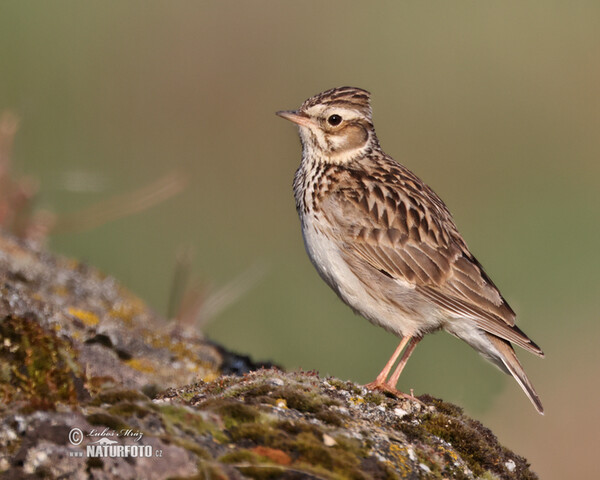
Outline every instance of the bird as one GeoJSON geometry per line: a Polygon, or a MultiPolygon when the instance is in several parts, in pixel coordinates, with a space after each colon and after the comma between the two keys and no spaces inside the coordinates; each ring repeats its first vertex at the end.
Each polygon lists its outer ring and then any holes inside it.
{"type": "Polygon", "coordinates": [[[296,208],[300,219],[305,249],[319,275],[352,310],[372,323],[401,338],[399,345],[375,380],[367,388],[407,396],[395,388],[400,375],[416,346],[426,334],[443,330],[464,341],[503,372],[512,375],[539,413],[543,414],[542,402],[516,355],[513,344],[541,357],[545,354],[515,323],[515,313],[470,250],[458,230],[449,209],[436,193],[417,176],[382,150],[372,120],[371,93],[360,88],[346,86],[331,89],[309,98],[296,110],[279,111],[275,114],[297,125],[302,147],[302,160],[294,176],[293,186],[296,208]],[[391,375],[391,370],[402,352],[399,362],[391,375]]]}

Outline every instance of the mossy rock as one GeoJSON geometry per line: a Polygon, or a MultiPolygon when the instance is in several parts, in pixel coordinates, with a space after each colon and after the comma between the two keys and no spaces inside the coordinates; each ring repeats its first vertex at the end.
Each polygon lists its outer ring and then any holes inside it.
{"type": "Polygon", "coordinates": [[[313,373],[286,373],[276,370],[260,370],[241,377],[223,377],[211,383],[199,383],[179,389],[169,389],[155,400],[161,404],[184,406],[206,414],[226,437],[204,447],[214,455],[213,460],[233,467],[249,478],[389,479],[403,478],[516,479],[536,479],[526,461],[500,445],[495,436],[478,422],[463,415],[462,410],[458,407],[427,396],[416,399],[398,399],[370,392],[362,387],[335,379],[322,379],[313,373]]]}
{"type": "Polygon", "coordinates": [[[245,357],[234,355],[204,338],[201,333],[193,330],[183,332],[178,325],[159,316],[113,279],[82,263],[52,255],[7,235],[0,235],[0,407],[7,405],[24,409],[52,409],[59,404],[74,404],[112,389],[137,391],[151,396],[170,386],[188,384],[200,379],[209,381],[233,369],[247,371],[255,366],[245,357]]]}
{"type": "Polygon", "coordinates": [[[426,396],[416,399],[396,399],[335,378],[322,379],[314,372],[285,373],[277,369],[259,370],[240,376],[222,375],[227,372],[243,373],[257,367],[248,358],[230,353],[194,332],[181,332],[177,326],[162,319],[113,279],[77,262],[57,257],[0,234],[0,478],[89,478],[323,479],[328,480],[363,479],[440,478],[536,479],[525,460],[499,445],[494,435],[479,423],[464,416],[460,408],[426,396]],[[150,451],[150,456],[121,454],[125,451],[150,451]]]}

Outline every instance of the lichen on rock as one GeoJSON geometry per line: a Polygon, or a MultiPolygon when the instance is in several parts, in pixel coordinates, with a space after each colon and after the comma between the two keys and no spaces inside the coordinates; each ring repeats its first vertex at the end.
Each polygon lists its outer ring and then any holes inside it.
{"type": "Polygon", "coordinates": [[[298,372],[286,373],[275,370],[259,370],[240,377],[222,377],[216,381],[167,390],[154,401],[160,404],[178,405],[202,412],[216,425],[221,425],[227,440],[203,441],[203,448],[210,453],[212,469],[216,468],[215,461],[233,467],[250,478],[386,479],[404,478],[503,478],[536,479],[525,460],[499,445],[495,436],[478,422],[464,416],[460,408],[428,396],[417,399],[398,399],[369,391],[352,383],[332,378],[322,379],[315,373],[298,372]]]}
{"type": "Polygon", "coordinates": [[[284,372],[276,368],[255,370],[260,366],[205,339],[199,332],[182,331],[153,312],[114,280],[83,264],[48,254],[9,237],[0,236],[0,477],[4,478],[122,478],[269,479],[397,479],[438,478],[535,479],[525,460],[499,445],[494,435],[478,422],[463,415],[461,408],[424,395],[416,399],[396,399],[335,378],[322,379],[314,372],[284,372]],[[151,456],[126,454],[143,449],[151,456]],[[89,452],[112,453],[98,456],[89,452]]]}

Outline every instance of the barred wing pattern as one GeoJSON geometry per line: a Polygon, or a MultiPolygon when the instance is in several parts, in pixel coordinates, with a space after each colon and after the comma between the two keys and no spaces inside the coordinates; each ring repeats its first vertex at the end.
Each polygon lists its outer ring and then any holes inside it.
{"type": "Polygon", "coordinates": [[[515,314],[469,250],[458,232],[447,208],[434,192],[409,171],[391,159],[386,158],[386,162],[370,165],[361,164],[360,169],[353,169],[352,165],[328,167],[333,170],[324,176],[338,181],[330,183],[322,194],[321,210],[336,228],[334,233],[349,257],[359,258],[382,275],[408,282],[422,295],[452,315],[472,319],[479,328],[519,346],[537,355],[543,356],[542,350],[515,325],[515,314]]]}

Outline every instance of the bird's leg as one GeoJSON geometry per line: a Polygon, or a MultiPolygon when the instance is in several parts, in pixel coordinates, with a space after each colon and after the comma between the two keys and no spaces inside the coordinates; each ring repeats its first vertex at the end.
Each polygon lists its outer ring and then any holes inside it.
{"type": "Polygon", "coordinates": [[[399,377],[403,370],[409,358],[414,350],[421,339],[421,337],[410,337],[410,341],[399,362],[394,372],[390,378],[386,383],[386,385],[390,391],[396,391],[396,385],[398,381],[399,377]]]}
{"type": "Polygon", "coordinates": [[[398,357],[406,345],[411,339],[413,337],[407,336],[403,337],[398,346],[380,373],[373,382],[365,385],[365,387],[369,389],[373,389],[388,390],[386,382],[387,377],[398,357]]]}

